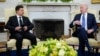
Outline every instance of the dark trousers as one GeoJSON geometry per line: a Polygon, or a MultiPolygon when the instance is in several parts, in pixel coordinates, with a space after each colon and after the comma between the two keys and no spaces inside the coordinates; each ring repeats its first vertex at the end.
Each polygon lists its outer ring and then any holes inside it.
{"type": "Polygon", "coordinates": [[[18,56],[22,56],[21,53],[22,44],[23,38],[29,39],[31,41],[31,45],[36,45],[37,44],[36,37],[32,34],[29,32],[22,32],[24,33],[19,32],[14,34],[15,36],[16,42],[17,54],[18,56]]]}
{"type": "MultiPolygon", "coordinates": [[[[86,56],[84,55],[85,53],[85,45],[87,47],[88,51],[89,54],[90,54],[91,48],[88,41],[88,37],[87,33],[84,28],[79,27],[81,28],[77,29],[78,34],[77,35],[79,39],[79,47],[78,52],[78,56],[86,56]]],[[[89,56],[90,56],[90,55],[89,55],[89,56]]]]}

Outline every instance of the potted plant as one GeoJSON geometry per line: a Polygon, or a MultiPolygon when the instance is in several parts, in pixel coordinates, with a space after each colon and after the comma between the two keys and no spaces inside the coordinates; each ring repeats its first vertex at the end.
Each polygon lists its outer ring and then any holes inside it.
{"type": "Polygon", "coordinates": [[[61,2],[69,2],[74,0],[61,0],[61,2]]]}
{"type": "Polygon", "coordinates": [[[33,1],[31,0],[23,0],[23,2],[28,2],[28,3],[33,1]]]}
{"type": "Polygon", "coordinates": [[[38,2],[45,2],[49,0],[47,0],[35,0],[38,2]]]}

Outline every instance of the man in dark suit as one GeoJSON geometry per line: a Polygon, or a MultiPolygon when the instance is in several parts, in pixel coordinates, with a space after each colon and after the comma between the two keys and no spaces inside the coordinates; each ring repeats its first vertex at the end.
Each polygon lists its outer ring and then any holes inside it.
{"type": "MultiPolygon", "coordinates": [[[[81,4],[80,7],[80,11],[81,13],[76,15],[73,21],[71,22],[70,27],[71,28],[75,26],[76,27],[76,31],[73,33],[73,37],[74,36],[79,38],[79,45],[78,56],[84,56],[85,48],[85,44],[88,49],[89,53],[92,52],[92,49],[89,44],[88,39],[89,38],[94,38],[93,34],[97,29],[97,24],[95,18],[96,17],[92,14],[87,12],[88,8],[89,7],[85,4],[81,4]]],[[[89,56],[90,56],[90,55],[89,54],[89,56]]]]}
{"type": "Polygon", "coordinates": [[[17,56],[22,56],[21,53],[22,44],[23,38],[29,39],[31,41],[31,45],[36,45],[37,44],[36,37],[28,31],[30,30],[34,27],[32,23],[29,21],[28,17],[23,16],[24,12],[24,9],[22,5],[18,5],[17,7],[16,5],[15,12],[16,10],[16,15],[15,16],[11,16],[8,21],[5,27],[5,28],[9,30],[11,34],[10,37],[11,38],[17,39],[16,40],[17,54],[17,56]]]}

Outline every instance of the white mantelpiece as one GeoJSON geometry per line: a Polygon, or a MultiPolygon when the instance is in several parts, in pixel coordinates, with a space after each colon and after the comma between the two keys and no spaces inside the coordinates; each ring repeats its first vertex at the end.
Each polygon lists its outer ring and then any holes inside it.
{"type": "Polygon", "coordinates": [[[39,5],[50,5],[54,6],[52,5],[56,6],[54,5],[61,6],[65,6],[67,5],[76,6],[80,4],[76,3],[48,3],[42,2],[38,3],[40,2],[36,3],[23,3],[21,2],[18,4],[23,5],[32,6],[30,5],[34,6],[39,5]]]}
{"type": "Polygon", "coordinates": [[[19,3],[20,5],[24,5],[27,10],[28,10],[29,16],[29,17],[31,21],[35,19],[63,19],[64,21],[64,34],[67,35],[68,35],[69,24],[71,21],[71,16],[72,18],[71,13],[72,11],[76,10],[79,4],[77,3],[19,3]]]}
{"type": "MultiPolygon", "coordinates": [[[[42,6],[44,10],[44,6],[48,8],[49,7],[54,7],[52,6],[56,7],[54,6],[59,7],[66,7],[64,6],[69,7],[70,7],[70,10],[71,12],[77,8],[78,8],[79,3],[48,3],[44,2],[32,3],[23,3],[21,2],[18,4],[23,5],[27,8],[28,7],[33,6],[37,7],[42,6]]],[[[36,7],[36,9],[37,9],[37,8],[36,7]]],[[[58,10],[59,10],[59,9],[58,8],[58,10]]],[[[57,10],[56,9],[56,11],[57,11],[57,10]]]]}

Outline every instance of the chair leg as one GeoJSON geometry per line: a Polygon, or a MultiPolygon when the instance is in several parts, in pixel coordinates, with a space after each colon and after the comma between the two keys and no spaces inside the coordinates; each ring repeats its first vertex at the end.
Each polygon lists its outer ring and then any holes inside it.
{"type": "Polygon", "coordinates": [[[68,45],[73,47],[75,50],[75,45],[69,44],[68,45]]]}
{"type": "Polygon", "coordinates": [[[28,44],[27,51],[29,52],[27,52],[27,56],[30,56],[28,54],[29,54],[30,46],[28,44]]]}
{"type": "Polygon", "coordinates": [[[92,51],[91,49],[90,54],[92,56],[95,56],[95,48],[92,47],[92,51]]]}
{"type": "Polygon", "coordinates": [[[99,49],[100,48],[96,48],[96,51],[95,56],[97,56],[99,49]]]}
{"type": "Polygon", "coordinates": [[[75,45],[72,45],[74,49],[75,49],[75,45]]]}
{"type": "Polygon", "coordinates": [[[10,56],[10,50],[7,45],[6,43],[6,52],[7,56],[10,56]]]}
{"type": "Polygon", "coordinates": [[[29,46],[30,48],[29,44],[27,49],[28,49],[29,52],[29,46]]]}

